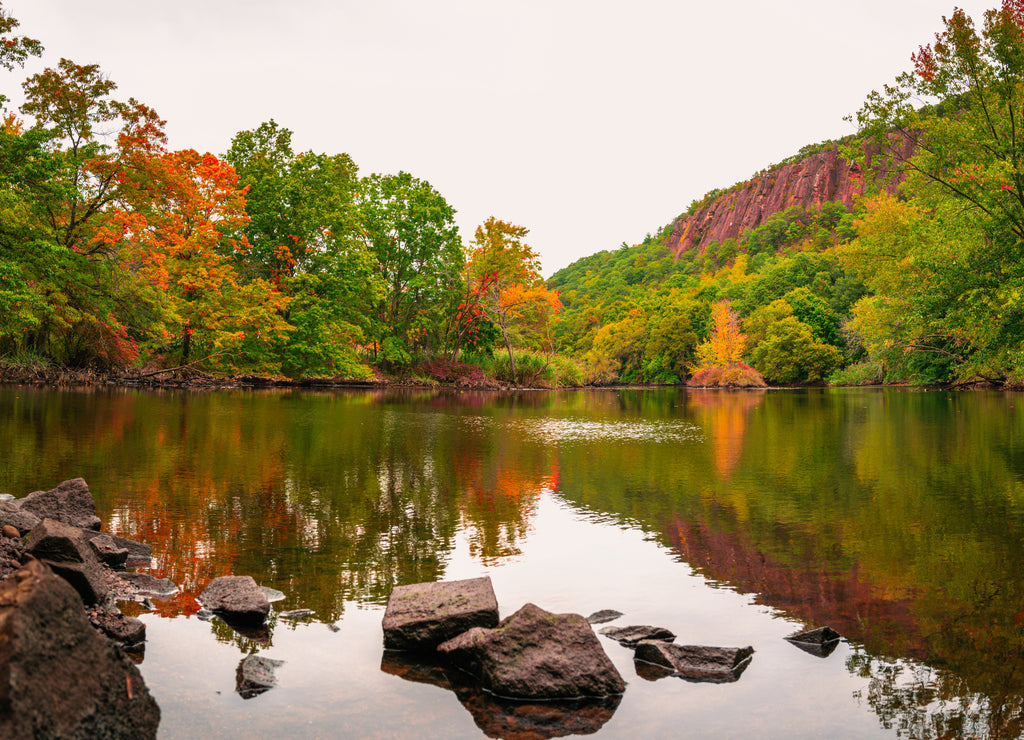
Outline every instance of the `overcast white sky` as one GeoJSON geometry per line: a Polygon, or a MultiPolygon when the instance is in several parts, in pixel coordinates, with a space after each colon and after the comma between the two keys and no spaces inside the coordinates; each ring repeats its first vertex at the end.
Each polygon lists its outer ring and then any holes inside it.
{"type": "Polygon", "coordinates": [[[855,112],[867,94],[910,66],[909,55],[941,28],[941,17],[961,5],[977,22],[998,0],[738,0],[727,2],[680,0],[504,0],[94,0],[2,0],[3,7],[22,23],[19,32],[43,41],[47,54],[24,71],[0,72],[0,88],[16,101],[25,75],[66,57],[78,63],[98,63],[119,86],[118,96],[140,98],[166,119],[171,147],[224,153],[234,134],[271,118],[294,131],[295,149],[350,154],[363,174],[407,171],[432,183],[455,209],[464,242],[490,214],[532,230],[527,240],[540,254],[545,275],[593,252],[637,242],[669,222],[709,189],[731,185],[810,144],[853,132],[843,116],[855,112]]]}

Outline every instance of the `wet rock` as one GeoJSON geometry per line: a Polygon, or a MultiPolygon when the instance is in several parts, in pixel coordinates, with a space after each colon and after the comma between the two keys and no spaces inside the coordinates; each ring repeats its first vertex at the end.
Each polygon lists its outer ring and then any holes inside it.
{"type": "Polygon", "coordinates": [[[677,645],[655,640],[640,641],[637,646],[634,659],[669,669],[675,675],[691,681],[699,682],[722,683],[736,681],[749,664],[753,651],[753,647],[735,648],[726,648],[706,646],[677,645]]]}
{"type": "Polygon", "coordinates": [[[149,564],[152,558],[152,547],[149,545],[108,533],[103,533],[91,530],[83,530],[83,536],[90,540],[101,536],[110,538],[114,543],[117,548],[122,548],[128,550],[128,564],[149,564]]]}
{"type": "Polygon", "coordinates": [[[250,699],[263,693],[277,685],[275,671],[277,667],[284,665],[284,661],[270,659],[257,655],[249,655],[240,662],[236,672],[236,692],[244,699],[250,699]]]}
{"type": "Polygon", "coordinates": [[[123,572],[118,573],[116,577],[126,582],[130,587],[134,596],[148,596],[158,598],[167,598],[177,593],[179,589],[170,579],[158,578],[146,573],[123,572]]]}
{"type": "Polygon", "coordinates": [[[125,566],[128,556],[128,549],[117,546],[112,537],[108,534],[102,534],[89,540],[89,544],[101,562],[110,567],[115,568],[121,568],[125,566]]]}
{"type": "Polygon", "coordinates": [[[0,502],[0,526],[8,527],[13,527],[20,535],[24,535],[39,523],[41,518],[27,511],[23,511],[17,503],[13,501],[0,502]]]}
{"type": "Polygon", "coordinates": [[[623,615],[622,613],[615,610],[605,609],[593,613],[587,617],[587,621],[591,624],[603,624],[617,619],[623,615]]]}
{"type": "Polygon", "coordinates": [[[827,626],[786,637],[787,641],[804,651],[817,657],[824,658],[832,654],[838,645],[841,635],[827,626]]]}
{"type": "Polygon", "coordinates": [[[56,488],[46,491],[36,491],[15,502],[21,510],[33,514],[41,519],[48,518],[85,529],[98,530],[100,526],[100,519],[96,516],[95,503],[84,479],[78,478],[60,483],[56,488]]]}
{"type": "Polygon", "coordinates": [[[391,594],[383,621],[384,645],[385,649],[429,650],[441,643],[474,627],[495,627],[498,623],[497,603],[489,576],[467,580],[415,584],[395,587],[391,594]]]}
{"type": "Polygon", "coordinates": [[[118,611],[99,608],[95,608],[88,611],[88,617],[91,624],[110,639],[125,647],[133,646],[145,641],[146,629],[145,624],[140,620],[124,615],[118,611]]]}
{"type": "Polygon", "coordinates": [[[628,647],[634,647],[642,640],[658,640],[671,642],[676,638],[675,634],[665,628],[655,627],[647,625],[635,625],[622,627],[605,627],[598,632],[628,647]]]}
{"type": "Polygon", "coordinates": [[[471,714],[475,723],[488,737],[529,740],[596,733],[610,720],[622,697],[618,695],[592,699],[572,700],[552,700],[535,702],[500,698],[484,691],[459,670],[446,670],[445,665],[429,654],[385,651],[381,663],[381,671],[412,682],[427,684],[453,691],[459,701],[471,714]]]}
{"type": "Polygon", "coordinates": [[[213,611],[229,622],[235,622],[241,625],[261,625],[269,614],[270,601],[251,576],[222,576],[211,581],[200,595],[198,599],[203,606],[213,611]]]}
{"type": "Polygon", "coordinates": [[[39,561],[31,561],[0,585],[0,695],[4,704],[0,716],[0,737],[12,740],[28,740],[39,737],[66,738],[156,738],[160,710],[149,693],[138,670],[114,644],[100,636],[87,621],[81,601],[72,588],[39,561]]]}
{"type": "Polygon", "coordinates": [[[283,612],[279,614],[279,618],[287,620],[298,620],[313,615],[315,612],[311,609],[302,608],[300,609],[296,609],[283,612]]]}
{"type": "Polygon", "coordinates": [[[0,529],[0,533],[4,537],[12,539],[16,539],[21,537],[20,531],[15,527],[9,524],[5,524],[0,529]]]}
{"type": "Polygon", "coordinates": [[[482,688],[500,696],[521,699],[551,699],[607,696],[624,692],[625,683],[604,651],[591,626],[580,614],[552,614],[532,604],[527,604],[494,629],[476,627],[438,646],[438,652],[459,667],[480,679],[482,688]]]}

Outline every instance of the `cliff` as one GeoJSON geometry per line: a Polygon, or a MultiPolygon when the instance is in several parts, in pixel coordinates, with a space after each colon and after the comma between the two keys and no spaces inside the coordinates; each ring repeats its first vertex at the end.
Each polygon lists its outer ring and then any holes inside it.
{"type": "MultiPolygon", "coordinates": [[[[865,165],[848,161],[841,156],[837,145],[797,161],[779,166],[735,186],[689,215],[683,215],[674,224],[666,245],[675,256],[694,249],[701,253],[708,244],[738,237],[746,230],[756,228],[772,214],[794,206],[819,209],[823,203],[837,201],[850,208],[854,200],[863,190],[866,177],[872,182],[893,192],[903,177],[899,171],[891,170],[886,158],[877,156],[877,151],[865,150],[865,165]]],[[[913,152],[914,141],[906,138],[900,145],[899,159],[904,159],[913,152]]]]}

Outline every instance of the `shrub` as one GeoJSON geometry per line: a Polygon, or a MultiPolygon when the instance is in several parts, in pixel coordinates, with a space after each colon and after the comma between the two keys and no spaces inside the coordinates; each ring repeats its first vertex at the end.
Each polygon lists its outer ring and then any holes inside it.
{"type": "Polygon", "coordinates": [[[717,366],[703,367],[696,371],[688,383],[688,385],[696,387],[767,387],[765,381],[759,372],[745,363],[735,363],[727,366],[717,366]]]}
{"type": "Polygon", "coordinates": [[[849,386],[877,385],[882,383],[884,379],[884,373],[881,363],[865,361],[835,371],[828,376],[827,381],[830,385],[849,386]]]}

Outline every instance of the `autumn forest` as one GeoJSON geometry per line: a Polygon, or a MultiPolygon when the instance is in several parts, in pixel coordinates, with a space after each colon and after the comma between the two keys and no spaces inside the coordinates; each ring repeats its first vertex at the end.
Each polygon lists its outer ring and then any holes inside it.
{"type": "MultiPolygon", "coordinates": [[[[854,197],[786,206],[760,215],[756,225],[723,240],[706,239],[684,250],[670,245],[672,232],[744,186],[715,190],[643,241],[581,259],[544,281],[538,255],[528,244],[529,229],[491,216],[465,242],[454,222],[454,209],[431,184],[406,172],[363,175],[348,154],[293,150],[291,131],[270,120],[235,135],[220,154],[168,150],[163,119],[142,101],[123,98],[99,67],[67,61],[21,80],[23,103],[16,108],[0,94],[0,372],[17,377],[67,368],[139,378],[188,369],[218,374],[363,380],[386,377],[433,383],[554,386],[631,383],[714,385],[874,384],[883,383],[1020,386],[1024,381],[1024,146],[1019,117],[1024,105],[1024,1],[1006,0],[977,22],[955,9],[932,40],[911,55],[911,69],[870,95],[853,117],[858,133],[843,140],[806,147],[794,160],[829,150],[863,176],[854,197]]],[[[14,75],[43,49],[0,6],[0,63],[14,75]]]]}

